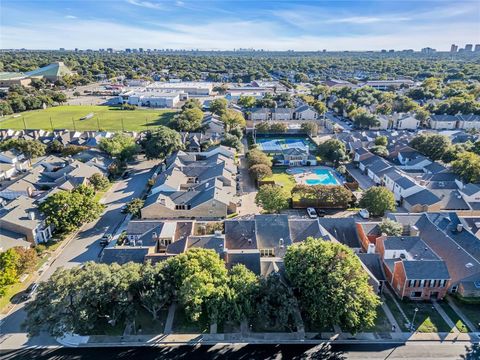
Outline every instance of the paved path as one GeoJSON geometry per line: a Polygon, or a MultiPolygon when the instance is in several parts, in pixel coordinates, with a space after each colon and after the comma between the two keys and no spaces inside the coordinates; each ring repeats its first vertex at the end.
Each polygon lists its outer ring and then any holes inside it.
{"type": "Polygon", "coordinates": [[[452,330],[455,333],[459,333],[459,331],[453,322],[445,312],[441,306],[439,305],[437,301],[433,300],[432,303],[432,304],[447,324],[452,330]]]}
{"type": "Polygon", "coordinates": [[[168,310],[167,320],[166,318],[164,333],[166,334],[170,334],[172,331],[174,317],[176,308],[176,304],[174,303],[172,304],[171,304],[168,310]]]}
{"type": "Polygon", "coordinates": [[[358,182],[360,188],[365,190],[371,187],[375,186],[375,184],[367,175],[363,174],[359,168],[352,164],[348,164],[346,167],[351,176],[358,182]]]}
{"type": "Polygon", "coordinates": [[[400,331],[401,333],[401,329],[399,325],[393,315],[390,309],[386,304],[384,301],[382,304],[382,308],[384,311],[389,321],[392,325],[393,326],[395,326],[395,332],[399,333],[400,331]]]}

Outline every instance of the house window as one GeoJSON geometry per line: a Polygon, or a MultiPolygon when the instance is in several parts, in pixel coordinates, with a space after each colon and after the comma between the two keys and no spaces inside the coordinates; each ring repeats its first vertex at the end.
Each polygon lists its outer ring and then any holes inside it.
{"type": "Polygon", "coordinates": [[[274,249],[272,248],[267,248],[265,249],[260,249],[260,256],[263,257],[274,257],[274,249]]]}
{"type": "Polygon", "coordinates": [[[164,246],[167,246],[171,244],[172,243],[172,239],[166,238],[164,239],[160,239],[160,244],[164,246]]]}
{"type": "Polygon", "coordinates": [[[413,287],[414,285],[414,281],[410,280],[408,280],[408,287],[413,287]]]}
{"type": "Polygon", "coordinates": [[[413,298],[420,298],[422,296],[422,292],[420,291],[412,291],[410,297],[413,298]]]}
{"type": "Polygon", "coordinates": [[[440,280],[439,283],[439,287],[445,287],[446,281],[447,280],[440,280]]]}
{"type": "Polygon", "coordinates": [[[420,283],[420,287],[424,287],[425,285],[425,280],[421,280],[420,283]]]}
{"type": "Polygon", "coordinates": [[[452,293],[456,293],[458,289],[458,285],[456,285],[452,287],[451,291],[452,293]]]}

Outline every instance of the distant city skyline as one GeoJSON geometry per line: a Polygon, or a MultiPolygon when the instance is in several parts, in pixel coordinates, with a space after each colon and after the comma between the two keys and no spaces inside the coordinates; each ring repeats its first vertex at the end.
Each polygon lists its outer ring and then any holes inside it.
{"type": "Polygon", "coordinates": [[[476,1],[317,1],[222,1],[210,0],[206,1],[110,0],[99,1],[59,0],[27,1],[1,0],[0,48],[55,49],[86,49],[113,48],[121,50],[127,48],[225,50],[248,48],[281,51],[285,50],[308,51],[328,50],[337,51],[395,50],[433,48],[439,51],[450,51],[451,43],[462,47],[466,44],[478,44],[480,37],[480,2],[476,1]]]}

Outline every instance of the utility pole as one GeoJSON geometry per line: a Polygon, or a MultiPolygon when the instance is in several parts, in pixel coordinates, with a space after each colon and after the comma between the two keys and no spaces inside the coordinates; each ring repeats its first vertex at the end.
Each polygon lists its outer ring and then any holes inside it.
{"type": "Polygon", "coordinates": [[[25,118],[22,116],[22,118],[24,126],[24,129],[25,131],[27,127],[26,126],[25,118]]]}
{"type": "Polygon", "coordinates": [[[416,315],[419,309],[417,308],[414,309],[414,314],[412,320],[411,327],[411,331],[414,331],[415,327],[414,328],[414,323],[416,315]]]}
{"type": "Polygon", "coordinates": [[[74,131],[76,131],[76,127],[74,118],[72,116],[72,120],[73,126],[74,131]]]}
{"type": "Polygon", "coordinates": [[[54,131],[53,123],[51,117],[49,118],[52,131],[54,131]]]}
{"type": "Polygon", "coordinates": [[[97,117],[97,123],[98,131],[100,131],[99,117],[97,117]]]}
{"type": "Polygon", "coordinates": [[[124,120],[125,119],[121,118],[122,130],[124,133],[125,131],[124,124],[124,120]]]}

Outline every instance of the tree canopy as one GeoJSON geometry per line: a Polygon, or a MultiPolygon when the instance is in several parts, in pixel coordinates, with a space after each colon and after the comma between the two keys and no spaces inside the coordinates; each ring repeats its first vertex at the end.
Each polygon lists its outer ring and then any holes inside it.
{"type": "Polygon", "coordinates": [[[131,160],[137,151],[137,145],[133,136],[125,134],[120,133],[116,133],[115,135],[109,138],[102,138],[99,143],[99,148],[107,153],[113,157],[118,157],[120,161],[126,161],[131,160]]]}
{"type": "Polygon", "coordinates": [[[262,208],[266,211],[270,213],[277,213],[284,209],[288,208],[289,204],[289,200],[290,196],[282,187],[274,185],[262,185],[259,189],[255,199],[256,204],[263,207],[262,208]]]}
{"type": "Polygon", "coordinates": [[[324,328],[338,325],[345,331],[355,333],[373,325],[376,315],[376,309],[380,302],[368,282],[368,276],[362,267],[360,261],[350,248],[342,244],[309,237],[303,242],[295,244],[287,248],[284,260],[287,277],[291,282],[298,296],[301,308],[312,322],[324,328]]]}
{"type": "Polygon", "coordinates": [[[171,155],[175,151],[183,149],[183,145],[181,137],[179,133],[167,127],[163,126],[159,126],[158,129],[151,133],[148,133],[142,144],[144,148],[147,158],[152,159],[156,158],[163,159],[171,155]]]}
{"type": "Polygon", "coordinates": [[[362,208],[366,208],[372,216],[383,216],[386,211],[393,211],[396,209],[396,205],[393,193],[388,190],[387,188],[379,186],[374,186],[376,187],[371,187],[363,193],[362,197],[359,204],[362,208]]]}

